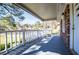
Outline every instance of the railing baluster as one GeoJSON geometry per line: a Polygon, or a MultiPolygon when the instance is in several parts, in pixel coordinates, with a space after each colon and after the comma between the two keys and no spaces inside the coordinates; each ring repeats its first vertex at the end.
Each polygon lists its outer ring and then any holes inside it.
{"type": "Polygon", "coordinates": [[[34,37],[33,39],[34,35],[34,33],[35,32],[31,31],[31,36],[34,41],[34,37]]]}
{"type": "Polygon", "coordinates": [[[35,38],[37,38],[37,31],[35,31],[35,38]]]}
{"type": "Polygon", "coordinates": [[[27,39],[29,43],[29,39],[28,30],[27,32],[27,39]]]}
{"type": "Polygon", "coordinates": [[[41,35],[41,31],[37,32],[39,33],[39,38],[41,35]]]}
{"type": "Polygon", "coordinates": [[[39,32],[40,34],[40,38],[42,34],[41,35],[41,31],[39,32]]]}
{"type": "Polygon", "coordinates": [[[35,38],[37,38],[37,31],[35,31],[35,38]]]}
{"type": "Polygon", "coordinates": [[[30,40],[31,42],[31,31],[29,31],[30,40]]]}
{"type": "Polygon", "coordinates": [[[29,41],[30,43],[30,33],[28,31],[29,41]]]}
{"type": "Polygon", "coordinates": [[[28,30],[27,32],[27,39],[29,43],[28,34],[28,30]]]}
{"type": "Polygon", "coordinates": [[[42,35],[42,29],[41,31],[41,37],[42,35]]]}
{"type": "Polygon", "coordinates": [[[15,32],[15,46],[17,46],[17,32],[15,32]]]}
{"type": "Polygon", "coordinates": [[[32,39],[36,39],[34,37],[34,31],[32,31],[31,35],[32,39]]]}
{"type": "Polygon", "coordinates": [[[35,36],[35,31],[32,31],[33,36],[32,34],[33,39],[35,39],[36,35],[35,36]]]}
{"type": "Polygon", "coordinates": [[[43,33],[43,37],[45,33],[44,34],[44,30],[42,31],[43,33]]]}
{"type": "Polygon", "coordinates": [[[32,31],[30,31],[30,39],[33,40],[32,35],[32,31]]]}
{"type": "Polygon", "coordinates": [[[39,31],[37,29],[37,36],[39,39],[39,31]]]}
{"type": "Polygon", "coordinates": [[[30,33],[30,40],[32,40],[31,37],[32,30],[30,33]]]}
{"type": "Polygon", "coordinates": [[[23,31],[23,35],[22,44],[24,44],[25,38],[25,31],[23,31]]]}
{"type": "Polygon", "coordinates": [[[31,34],[32,36],[32,31],[30,31],[30,38],[32,41],[32,37],[31,34]]]}
{"type": "Polygon", "coordinates": [[[30,38],[29,34],[29,30],[28,33],[28,37],[29,43],[30,41],[29,36],[30,38]]]}
{"type": "Polygon", "coordinates": [[[32,39],[34,40],[36,36],[35,33],[35,31],[31,31],[32,35],[32,39]]]}
{"type": "Polygon", "coordinates": [[[12,40],[13,36],[12,38],[12,33],[11,31],[10,43],[10,48],[12,48],[12,40]]]}
{"type": "Polygon", "coordinates": [[[5,50],[7,53],[7,31],[5,34],[6,37],[5,38],[5,50]]]}
{"type": "Polygon", "coordinates": [[[20,43],[20,31],[19,34],[19,38],[18,36],[19,40],[19,45],[20,43]]]}
{"type": "Polygon", "coordinates": [[[2,49],[1,45],[2,43],[1,37],[2,37],[0,32],[0,52],[2,49]]]}
{"type": "Polygon", "coordinates": [[[38,30],[38,37],[40,37],[40,34],[38,30]]]}
{"type": "Polygon", "coordinates": [[[0,34],[0,52],[1,50],[1,32],[0,34]]]}
{"type": "Polygon", "coordinates": [[[29,38],[29,30],[27,36],[28,34],[28,41],[30,41],[29,38]]]}
{"type": "Polygon", "coordinates": [[[37,31],[33,31],[33,39],[37,38],[36,37],[36,33],[35,32],[37,31]]]}
{"type": "Polygon", "coordinates": [[[38,30],[38,37],[40,37],[40,34],[38,30]]]}
{"type": "Polygon", "coordinates": [[[25,31],[25,39],[27,43],[27,31],[25,31]]]}
{"type": "Polygon", "coordinates": [[[45,31],[41,30],[41,36],[44,36],[44,32],[45,31]]]}
{"type": "Polygon", "coordinates": [[[36,38],[38,38],[38,33],[37,35],[38,30],[37,32],[36,30],[36,38]]]}
{"type": "Polygon", "coordinates": [[[44,29],[44,37],[46,35],[46,31],[44,29]]]}
{"type": "Polygon", "coordinates": [[[37,38],[37,34],[35,30],[34,33],[35,31],[34,35],[35,33],[34,39],[37,38]]]}
{"type": "Polygon", "coordinates": [[[43,34],[43,29],[41,32],[41,36],[45,36],[43,34]]]}

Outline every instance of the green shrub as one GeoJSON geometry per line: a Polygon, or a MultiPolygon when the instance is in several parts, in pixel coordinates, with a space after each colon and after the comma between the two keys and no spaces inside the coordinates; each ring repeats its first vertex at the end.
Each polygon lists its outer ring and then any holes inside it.
{"type": "MultiPolygon", "coordinates": [[[[4,50],[5,48],[5,44],[1,44],[0,47],[0,51],[4,50]]],[[[10,43],[8,43],[7,46],[7,48],[10,48],[10,43]]],[[[13,45],[15,42],[12,42],[13,45]]],[[[22,43],[22,41],[19,42],[22,43]]]]}
{"type": "MultiPolygon", "coordinates": [[[[4,50],[5,48],[5,44],[1,44],[0,47],[0,51],[4,50]]],[[[10,44],[11,43],[7,44],[7,48],[10,48],[10,44]]]]}

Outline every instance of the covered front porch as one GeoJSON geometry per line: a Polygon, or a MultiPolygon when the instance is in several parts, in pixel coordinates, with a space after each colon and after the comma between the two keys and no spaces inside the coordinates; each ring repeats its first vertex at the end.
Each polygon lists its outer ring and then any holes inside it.
{"type": "Polygon", "coordinates": [[[73,32],[70,32],[71,27],[70,23],[72,23],[68,20],[70,20],[72,15],[70,14],[72,9],[73,4],[66,4],[60,3],[62,4],[54,3],[44,3],[46,4],[42,3],[38,4],[21,3],[21,4],[14,3],[12,4],[0,4],[0,7],[7,10],[8,11],[4,11],[7,12],[5,13],[1,10],[3,9],[0,10],[1,11],[3,12],[1,15],[0,13],[1,17],[0,15],[1,20],[6,19],[10,19],[8,23],[7,22],[7,26],[5,29],[3,27],[4,24],[6,27],[5,23],[6,24],[7,21],[5,21],[0,25],[2,28],[0,30],[0,54],[3,55],[70,55],[77,54],[76,52],[72,51],[73,49],[74,48],[73,45],[73,39],[70,38],[72,37],[71,34],[73,32]],[[39,19],[39,23],[38,20],[36,24],[30,24],[31,23],[34,23],[32,22],[36,20],[39,19]],[[4,18],[8,15],[10,17],[6,18],[4,18]],[[32,20],[28,21],[29,17],[32,20]],[[30,23],[29,24],[28,24],[24,22],[28,22],[30,23]],[[63,17],[63,14],[65,19],[61,18],[63,17]],[[7,13],[8,13],[7,15],[5,14],[7,13]],[[28,16],[29,14],[30,16],[30,17],[28,16]],[[65,23],[62,22],[66,21],[65,22],[65,23]],[[35,17],[37,18],[32,18],[35,17]],[[65,27],[65,31],[64,29],[65,27]],[[71,39],[72,41],[70,41],[71,39]],[[72,46],[73,48],[71,48],[72,46]],[[6,16],[3,16],[4,15],[6,16]],[[19,21],[16,21],[17,20],[19,21]],[[27,21],[24,21],[25,20],[27,21]],[[11,25],[8,25],[9,24],[11,25]],[[69,26],[66,26],[67,25],[69,26]]]}

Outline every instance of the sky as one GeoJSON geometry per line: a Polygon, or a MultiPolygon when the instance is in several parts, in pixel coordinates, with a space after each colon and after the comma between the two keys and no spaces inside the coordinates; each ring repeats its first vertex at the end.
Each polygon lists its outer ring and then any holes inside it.
{"type": "MultiPolygon", "coordinates": [[[[19,21],[20,24],[22,25],[27,24],[31,24],[31,25],[36,23],[37,21],[42,22],[39,18],[36,17],[25,11],[24,12],[23,16],[26,18],[22,21],[19,21]]],[[[17,18],[15,19],[19,19],[15,21],[19,22],[17,21],[20,19],[17,18]]]]}

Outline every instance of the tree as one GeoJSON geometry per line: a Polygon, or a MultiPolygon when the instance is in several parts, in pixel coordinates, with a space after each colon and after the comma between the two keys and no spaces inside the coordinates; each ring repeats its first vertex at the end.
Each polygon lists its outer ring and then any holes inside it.
{"type": "Polygon", "coordinates": [[[13,4],[9,4],[1,3],[0,6],[0,18],[2,18],[8,16],[12,18],[11,20],[15,21],[13,20],[13,16],[17,17],[21,20],[19,21],[23,21],[25,18],[26,17],[22,16],[24,13],[24,11],[20,8],[13,4]]]}
{"type": "MultiPolygon", "coordinates": [[[[11,27],[13,28],[13,27],[16,28],[16,22],[15,22],[15,18],[14,17],[18,17],[19,18],[19,21],[23,21],[25,18],[24,16],[22,16],[24,14],[24,11],[20,8],[13,4],[12,3],[10,4],[10,3],[6,4],[5,3],[0,3],[0,19],[2,19],[1,21],[2,21],[2,23],[0,23],[1,24],[5,21],[7,22],[5,24],[9,22],[13,23],[11,24],[11,27]],[[8,17],[8,21],[4,19],[8,17]],[[2,20],[3,20],[3,21],[2,20]]],[[[4,26],[5,26],[5,25],[4,26]]]]}
{"type": "Polygon", "coordinates": [[[10,21],[9,17],[5,17],[1,19],[0,20],[0,26],[3,26],[10,29],[12,27],[13,27],[12,23],[10,21]]]}

